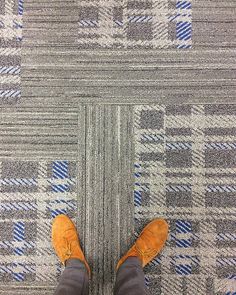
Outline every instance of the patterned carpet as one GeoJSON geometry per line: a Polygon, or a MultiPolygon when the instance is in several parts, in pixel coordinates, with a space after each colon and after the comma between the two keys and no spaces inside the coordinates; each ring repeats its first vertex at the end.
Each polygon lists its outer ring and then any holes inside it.
{"type": "Polygon", "coordinates": [[[156,259],[146,268],[147,278],[152,294],[235,294],[236,290],[236,254],[235,250],[236,236],[236,208],[235,191],[236,147],[235,143],[236,131],[235,125],[236,107],[232,105],[188,105],[182,106],[142,105],[135,108],[135,140],[136,144],[135,181],[135,206],[136,232],[139,232],[146,222],[153,218],[161,216],[167,219],[170,225],[170,232],[168,244],[160,256],[156,259]]]}
{"type": "Polygon", "coordinates": [[[1,161],[1,195],[0,210],[1,214],[0,225],[0,253],[1,257],[0,266],[0,274],[1,282],[50,282],[56,282],[61,272],[61,267],[53,251],[50,238],[51,234],[51,223],[52,219],[59,214],[66,214],[75,219],[77,209],[76,190],[76,163],[67,161],[42,162],[30,161],[1,161]]]}
{"type": "Polygon", "coordinates": [[[96,0],[90,4],[86,1],[80,1],[79,8],[79,48],[86,48],[134,48],[187,48],[191,48],[191,22],[192,18],[191,11],[192,6],[190,1],[171,1],[167,0],[153,1],[116,1],[96,0]]]}
{"type": "Polygon", "coordinates": [[[5,104],[12,103],[16,102],[21,96],[20,84],[21,60],[22,34],[22,27],[23,5],[23,0],[15,1],[6,1],[0,0],[0,46],[1,50],[0,52],[1,56],[0,63],[0,99],[1,103],[5,104]]]}
{"type": "Polygon", "coordinates": [[[127,250],[144,225],[155,217],[165,217],[171,226],[167,245],[160,256],[145,268],[146,282],[152,295],[236,295],[236,217],[235,186],[236,164],[236,125],[235,74],[236,50],[235,1],[199,0],[108,0],[0,0],[0,262],[0,295],[51,295],[63,270],[51,246],[50,235],[51,222],[57,214],[66,213],[76,222],[83,248],[93,271],[90,294],[111,295],[114,283],[116,263],[127,250]]]}

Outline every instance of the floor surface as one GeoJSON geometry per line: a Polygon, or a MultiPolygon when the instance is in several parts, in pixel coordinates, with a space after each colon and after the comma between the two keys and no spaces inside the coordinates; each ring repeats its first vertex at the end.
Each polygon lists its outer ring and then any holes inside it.
{"type": "Polygon", "coordinates": [[[235,1],[199,0],[186,1],[160,0],[133,1],[21,0],[0,0],[0,256],[0,294],[21,295],[28,293],[33,295],[52,294],[63,269],[53,251],[50,240],[50,229],[53,218],[60,213],[68,214],[76,222],[83,247],[93,271],[91,294],[110,295],[114,284],[116,263],[130,246],[144,225],[153,218],[165,217],[171,227],[167,245],[161,254],[145,268],[146,282],[152,294],[172,295],[231,295],[236,293],[236,211],[235,203],[236,143],[236,102],[235,73],[236,51],[235,1]]]}

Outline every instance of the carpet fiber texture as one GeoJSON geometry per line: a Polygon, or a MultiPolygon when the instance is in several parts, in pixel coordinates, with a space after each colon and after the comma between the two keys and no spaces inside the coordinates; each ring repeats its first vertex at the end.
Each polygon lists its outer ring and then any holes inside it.
{"type": "Polygon", "coordinates": [[[79,5],[79,41],[79,48],[150,48],[191,48],[191,12],[192,6],[191,1],[173,1],[169,0],[151,1],[101,1],[93,1],[89,5],[87,1],[82,1],[79,5]]]}
{"type": "Polygon", "coordinates": [[[0,101],[4,103],[10,103],[15,102],[19,99],[21,94],[20,87],[21,58],[22,36],[22,27],[23,5],[23,0],[17,1],[0,1],[0,52],[1,56],[0,61],[0,101]]]}
{"type": "Polygon", "coordinates": [[[183,106],[143,105],[135,108],[135,147],[136,151],[135,174],[135,206],[136,232],[139,232],[146,222],[152,218],[163,217],[169,221],[170,229],[168,244],[160,256],[149,265],[146,270],[148,281],[153,294],[230,294],[235,291],[236,247],[236,208],[235,191],[236,147],[235,142],[236,130],[235,125],[236,107],[228,105],[187,105],[183,106]]]}
{"type": "Polygon", "coordinates": [[[235,205],[236,145],[236,77],[235,73],[236,49],[235,0],[128,0],[122,1],[108,0],[0,0],[0,295],[52,295],[63,269],[52,249],[50,231],[52,220],[57,214],[66,213],[76,222],[82,246],[93,273],[89,294],[100,295],[112,295],[117,261],[129,248],[144,225],[155,217],[164,217],[171,224],[167,248],[145,269],[147,285],[153,295],[236,295],[236,209],[235,205]]]}
{"type": "Polygon", "coordinates": [[[52,162],[22,161],[1,161],[1,196],[0,211],[1,215],[0,228],[0,253],[1,257],[0,266],[0,271],[1,283],[18,282],[56,282],[61,272],[61,267],[59,261],[55,257],[51,242],[51,223],[52,219],[59,214],[66,214],[72,218],[76,216],[77,209],[76,182],[76,163],[67,161],[57,161],[52,162]]]}

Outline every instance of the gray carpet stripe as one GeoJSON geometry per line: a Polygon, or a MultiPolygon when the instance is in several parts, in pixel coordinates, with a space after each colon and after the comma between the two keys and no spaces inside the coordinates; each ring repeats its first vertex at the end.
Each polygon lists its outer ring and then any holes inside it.
{"type": "Polygon", "coordinates": [[[132,107],[126,106],[104,106],[95,105],[80,108],[83,115],[79,123],[81,132],[84,138],[79,149],[79,174],[78,223],[79,230],[83,239],[82,243],[89,262],[93,270],[93,280],[91,283],[91,294],[111,294],[115,275],[115,267],[120,255],[124,253],[131,244],[132,240],[133,226],[133,195],[132,174],[133,164],[132,160],[133,148],[133,143],[129,140],[132,136],[132,107]]]}
{"type": "Polygon", "coordinates": [[[24,11],[25,9],[24,18],[24,47],[33,46],[31,47],[44,46],[58,46],[63,48],[63,46],[70,46],[75,44],[77,37],[77,23],[78,19],[77,14],[77,2],[72,0],[63,1],[57,0],[59,1],[44,0],[46,1],[28,0],[24,2],[24,11]]]}
{"type": "Polygon", "coordinates": [[[236,86],[233,71],[236,59],[235,50],[228,49],[226,50],[220,49],[216,51],[210,49],[202,51],[200,55],[198,50],[190,50],[187,55],[185,51],[177,52],[173,50],[159,51],[135,51],[109,51],[105,50],[95,51],[77,51],[74,47],[63,49],[50,48],[46,49],[41,48],[25,49],[23,60],[22,82],[24,86],[21,104],[28,106],[46,104],[53,105],[57,104],[74,105],[78,102],[91,103],[90,102],[120,104],[162,102],[171,104],[176,102],[181,103],[233,103],[235,99],[236,86]]]}
{"type": "Polygon", "coordinates": [[[74,159],[77,154],[77,149],[78,135],[76,129],[78,125],[78,114],[76,109],[65,109],[60,108],[48,109],[48,107],[42,108],[39,110],[32,108],[20,108],[4,110],[1,115],[0,130],[0,139],[2,143],[0,147],[0,158],[12,157],[13,158],[30,159],[45,158],[59,158],[74,159]]]}
{"type": "Polygon", "coordinates": [[[206,1],[198,0],[193,2],[193,48],[198,49],[200,52],[208,48],[216,49],[223,48],[235,48],[236,44],[235,13],[236,5],[235,1],[222,1],[220,2],[216,0],[211,1],[211,0],[206,1]]]}

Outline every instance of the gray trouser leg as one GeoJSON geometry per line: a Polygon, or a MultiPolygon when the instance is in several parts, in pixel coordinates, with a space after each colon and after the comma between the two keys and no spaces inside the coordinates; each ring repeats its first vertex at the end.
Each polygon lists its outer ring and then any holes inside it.
{"type": "Polygon", "coordinates": [[[55,295],[88,295],[88,284],[89,280],[88,276],[88,272],[83,262],[78,259],[69,259],[66,263],[66,267],[60,279],[59,284],[54,294],[55,295]]]}
{"type": "Polygon", "coordinates": [[[114,292],[115,295],[145,295],[149,294],[145,283],[145,279],[143,269],[141,263],[137,257],[129,257],[120,267],[118,270],[114,292]]]}

